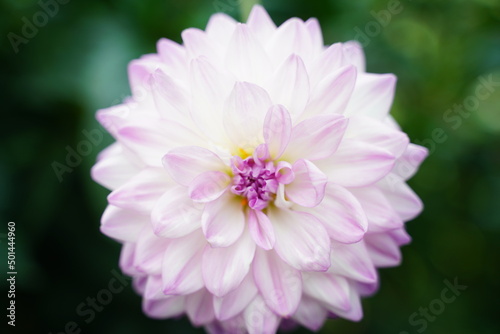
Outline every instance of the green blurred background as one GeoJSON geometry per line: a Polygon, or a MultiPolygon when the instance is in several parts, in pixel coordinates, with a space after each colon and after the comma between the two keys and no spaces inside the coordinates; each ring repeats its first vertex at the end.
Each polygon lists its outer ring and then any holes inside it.
{"type": "MultiPolygon", "coordinates": [[[[203,333],[201,329],[192,328],[186,319],[162,321],[149,319],[142,313],[140,299],[129,286],[120,293],[88,324],[76,312],[77,306],[106,287],[117,264],[120,246],[99,232],[100,215],[105,207],[107,191],[90,180],[89,171],[97,154],[112,141],[109,136],[91,148],[90,152],[72,172],[63,174],[60,183],[52,167],[54,161],[64,163],[67,145],[74,149],[85,139],[83,132],[101,128],[94,119],[95,110],[119,103],[129,92],[126,71],[127,62],[143,54],[154,52],[157,39],[164,37],[180,42],[180,32],[187,27],[204,28],[211,14],[219,9],[240,20],[239,0],[59,1],[58,12],[15,52],[8,37],[9,31],[22,37],[23,17],[31,21],[42,9],[36,0],[3,0],[0,4],[0,53],[2,105],[0,171],[1,264],[2,310],[6,305],[6,222],[15,221],[17,225],[17,333],[60,333],[68,321],[75,321],[84,333],[203,333]]],[[[422,215],[406,225],[414,241],[403,249],[403,262],[400,267],[381,270],[381,289],[375,296],[364,300],[365,318],[357,324],[342,320],[329,320],[320,333],[500,333],[499,251],[500,245],[500,86],[491,86],[487,98],[473,100],[478,86],[484,79],[500,83],[500,0],[402,0],[397,14],[383,27],[373,15],[391,6],[388,0],[363,0],[297,1],[276,0],[262,2],[278,25],[293,15],[302,18],[317,17],[321,23],[326,44],[358,38],[365,46],[368,71],[379,73],[393,72],[399,77],[393,114],[412,140],[429,146],[432,153],[410,183],[427,207],[422,215]],[[468,287],[437,316],[417,325],[408,318],[421,307],[437,306],[446,280],[455,280],[468,287]],[[447,110],[468,102],[470,108],[461,114],[447,110]]],[[[43,15],[34,18],[43,24],[43,15]]],[[[2,327],[7,320],[2,313],[2,327]]],[[[426,318],[418,314],[415,321],[426,318]]],[[[301,328],[296,333],[309,333],[301,328]]]]}

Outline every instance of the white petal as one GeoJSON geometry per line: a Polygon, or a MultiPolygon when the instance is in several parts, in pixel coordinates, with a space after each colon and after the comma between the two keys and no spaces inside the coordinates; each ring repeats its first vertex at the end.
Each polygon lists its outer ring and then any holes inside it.
{"type": "Polygon", "coordinates": [[[263,47],[258,41],[249,27],[243,24],[237,24],[228,46],[225,62],[227,67],[236,77],[240,81],[245,81],[262,84],[272,69],[271,63],[263,47]]]}
{"type": "Polygon", "coordinates": [[[335,43],[330,46],[321,53],[315,60],[311,67],[310,75],[309,75],[311,86],[314,87],[324,78],[329,74],[334,72],[342,67],[344,62],[343,55],[343,48],[341,43],[335,43]]]}
{"type": "Polygon", "coordinates": [[[185,236],[197,229],[201,227],[201,219],[202,209],[188,197],[187,188],[180,186],[173,186],[160,197],[153,209],[151,215],[152,226],[155,234],[167,238],[177,238],[185,236]]]}
{"type": "Polygon", "coordinates": [[[315,207],[323,200],[327,179],[326,175],[320,170],[310,161],[301,159],[295,162],[292,168],[294,175],[294,181],[285,187],[285,195],[293,202],[305,207],[315,207]]]}
{"type": "Polygon", "coordinates": [[[345,134],[345,138],[350,138],[372,144],[388,151],[396,157],[400,157],[407,148],[409,141],[408,136],[403,132],[375,119],[361,116],[354,116],[349,118],[349,125],[345,134]]]}
{"type": "Polygon", "coordinates": [[[363,241],[350,244],[332,243],[331,266],[328,272],[333,274],[340,275],[365,283],[372,283],[377,281],[377,272],[367,250],[363,241]]]}
{"type": "Polygon", "coordinates": [[[321,223],[313,215],[303,212],[299,212],[287,210],[274,209],[267,212],[275,230],[276,238],[275,250],[283,260],[292,266],[300,270],[313,271],[326,271],[330,265],[330,240],[326,231],[321,223]]]}
{"type": "Polygon", "coordinates": [[[301,298],[302,292],[302,284],[301,275],[299,271],[288,265],[283,261],[272,251],[257,250],[252,268],[255,282],[260,292],[265,298],[265,302],[269,308],[278,314],[285,317],[292,315],[297,308],[301,298]]]}
{"type": "Polygon", "coordinates": [[[395,158],[391,153],[386,150],[367,143],[348,139],[344,139],[335,153],[329,158],[321,161],[317,163],[318,167],[328,175],[330,181],[346,187],[359,187],[371,185],[378,181],[388,174],[394,166],[395,158]]]}
{"type": "Polygon", "coordinates": [[[233,244],[242,234],[245,224],[245,218],[242,206],[239,200],[233,194],[227,193],[218,199],[212,202],[206,204],[202,216],[202,221],[201,221],[203,232],[208,242],[214,247],[227,247],[233,244]]]}
{"type": "Polygon", "coordinates": [[[249,231],[253,239],[257,245],[266,250],[269,250],[273,248],[275,243],[275,235],[273,227],[271,222],[265,213],[259,210],[255,210],[249,209],[247,215],[248,215],[247,219],[249,231]]]}
{"type": "Polygon", "coordinates": [[[264,138],[270,154],[273,159],[278,159],[286,149],[291,135],[292,127],[292,123],[290,115],[284,107],[280,105],[274,105],[268,110],[264,123],[264,138]]]}
{"type": "Polygon", "coordinates": [[[163,255],[168,243],[167,239],[161,238],[153,234],[150,227],[146,225],[140,234],[135,248],[133,260],[133,265],[136,270],[142,273],[160,275],[162,268],[162,261],[163,255]]]}
{"type": "Polygon", "coordinates": [[[202,288],[204,284],[202,276],[201,263],[203,250],[206,245],[202,234],[197,231],[185,237],[167,240],[167,245],[163,254],[161,266],[162,270],[163,293],[171,295],[176,295],[192,293],[202,288]]]}
{"type": "Polygon", "coordinates": [[[204,289],[202,289],[186,297],[185,305],[187,314],[190,320],[195,326],[199,326],[206,325],[213,321],[215,317],[214,313],[212,300],[212,296],[209,292],[204,289]]]}
{"type": "Polygon", "coordinates": [[[223,54],[222,51],[222,46],[217,40],[210,37],[203,31],[199,29],[195,28],[190,28],[185,30],[181,33],[182,39],[188,55],[191,58],[196,58],[200,56],[205,56],[209,58],[214,64],[219,64],[223,54]]]}
{"type": "Polygon", "coordinates": [[[245,82],[237,82],[233,90],[224,107],[224,125],[226,132],[235,146],[251,152],[256,147],[262,142],[262,131],[265,117],[268,110],[271,105],[271,101],[266,91],[257,85],[245,82]]]}
{"type": "Polygon", "coordinates": [[[395,166],[393,172],[405,180],[407,180],[415,174],[423,160],[428,156],[429,152],[427,148],[414,144],[410,143],[407,147],[406,151],[403,154],[397,161],[395,166]]]}
{"type": "Polygon", "coordinates": [[[223,297],[218,297],[214,296],[213,302],[215,314],[218,320],[224,321],[236,316],[243,311],[254,298],[258,291],[253,279],[253,275],[249,273],[237,288],[227,294],[223,297]]]}
{"type": "Polygon", "coordinates": [[[332,155],[337,149],[342,139],[349,120],[340,115],[318,115],[305,120],[296,125],[292,130],[291,137],[287,149],[284,154],[287,161],[293,162],[298,159],[319,160],[324,159],[332,155]]]}
{"type": "Polygon", "coordinates": [[[319,330],[323,325],[327,317],[327,310],[321,304],[314,300],[305,296],[303,296],[296,312],[293,316],[293,319],[302,325],[315,332],[319,330]]]}
{"type": "Polygon", "coordinates": [[[368,220],[368,231],[376,233],[379,232],[384,232],[400,228],[403,224],[402,220],[395,211],[395,207],[387,200],[385,193],[376,187],[370,186],[371,187],[357,188],[350,189],[351,193],[355,196],[361,205],[365,213],[368,220]]]}
{"type": "Polygon", "coordinates": [[[315,215],[321,222],[326,229],[330,238],[339,242],[346,243],[352,243],[360,241],[366,233],[368,226],[366,215],[361,205],[355,197],[348,191],[344,188],[329,182],[326,187],[325,195],[321,203],[316,207],[308,211],[315,215]]]}
{"type": "Polygon", "coordinates": [[[272,78],[270,80],[269,89],[269,93],[273,102],[277,104],[281,104],[286,107],[289,112],[293,115],[300,115],[304,110],[309,99],[310,88],[309,85],[309,80],[306,68],[303,61],[299,56],[292,54],[279,68],[272,78]]]}
{"type": "Polygon", "coordinates": [[[355,66],[349,65],[340,68],[319,82],[312,92],[310,99],[303,116],[306,117],[310,115],[327,114],[335,113],[339,114],[343,113],[351,97],[356,81],[357,72],[355,66]]]}
{"type": "Polygon", "coordinates": [[[282,63],[292,54],[296,54],[302,58],[307,64],[314,56],[313,41],[307,27],[306,26],[303,21],[297,18],[291,18],[283,23],[276,31],[269,40],[268,45],[268,52],[272,59],[274,66],[278,66],[282,63]]]}
{"type": "Polygon", "coordinates": [[[274,334],[278,330],[278,326],[281,319],[267,307],[266,303],[260,295],[257,296],[244,311],[244,316],[246,328],[249,334],[274,334]]]}
{"type": "Polygon", "coordinates": [[[380,267],[391,267],[399,265],[401,262],[401,252],[399,246],[389,233],[375,233],[369,235],[365,238],[366,246],[372,260],[375,266],[380,267]]]}
{"type": "Polygon", "coordinates": [[[247,25],[262,44],[269,39],[276,30],[276,26],[264,8],[260,5],[254,5],[247,21],[247,25]]]}
{"type": "Polygon", "coordinates": [[[254,256],[255,248],[255,244],[247,231],[238,240],[229,247],[221,248],[214,248],[207,246],[204,251],[202,265],[203,278],[207,289],[216,296],[222,297],[238,287],[246,276],[248,272],[254,256]]]}
{"type": "Polygon", "coordinates": [[[213,201],[220,197],[227,189],[230,184],[231,179],[226,173],[217,171],[209,171],[201,174],[194,178],[191,182],[188,190],[189,196],[193,201],[201,203],[205,203],[213,201]]]}
{"type": "Polygon", "coordinates": [[[123,151],[123,148],[116,142],[102,151],[99,155],[97,163],[92,167],[91,171],[92,179],[108,189],[113,190],[123,185],[127,181],[140,171],[140,167],[133,160],[129,159],[123,151]]]}
{"type": "Polygon", "coordinates": [[[211,16],[205,30],[208,35],[213,39],[218,39],[222,45],[227,45],[236,27],[237,23],[233,18],[228,15],[221,13],[217,13],[211,16]]]}
{"type": "Polygon", "coordinates": [[[171,297],[155,300],[143,299],[142,306],[143,312],[153,319],[165,319],[180,316],[184,312],[185,296],[171,296],[171,297]]]}
{"type": "Polygon", "coordinates": [[[136,211],[143,214],[149,215],[160,196],[166,191],[171,183],[169,176],[162,168],[149,168],[145,169],[136,175],[123,185],[112,192],[108,196],[108,202],[113,205],[121,208],[136,211]]]}
{"type": "Polygon", "coordinates": [[[149,223],[148,216],[129,210],[125,210],[109,204],[103,214],[101,221],[102,223],[100,229],[102,233],[112,238],[125,242],[136,242],[139,234],[144,226],[144,225],[149,223]]]}
{"type": "Polygon", "coordinates": [[[165,38],[161,38],[157,43],[158,54],[163,64],[166,64],[163,68],[166,74],[176,78],[182,78],[186,76],[188,68],[188,60],[185,48],[177,43],[165,38]]]}
{"type": "Polygon", "coordinates": [[[388,114],[393,101],[396,81],[396,77],[391,74],[370,74],[364,73],[359,75],[349,104],[345,113],[347,116],[360,115],[366,116],[381,120],[384,120],[388,114]]]}
{"type": "Polygon", "coordinates": [[[305,294],[315,299],[332,308],[345,311],[349,311],[351,307],[350,303],[349,292],[350,287],[347,279],[339,275],[320,273],[307,273],[304,277],[303,289],[305,294]]]}
{"type": "Polygon", "coordinates": [[[413,219],[421,213],[423,209],[423,204],[419,197],[415,193],[406,183],[404,180],[392,174],[377,184],[383,192],[388,201],[403,221],[408,221],[413,219]]]}
{"type": "Polygon", "coordinates": [[[355,41],[349,41],[343,44],[345,64],[351,64],[356,66],[359,72],[365,72],[365,58],[363,49],[359,42],[355,41]]]}
{"type": "Polygon", "coordinates": [[[195,146],[191,146],[187,147],[179,147],[170,151],[163,157],[162,161],[165,168],[173,179],[178,183],[182,185],[187,186],[199,175],[205,172],[222,170],[226,167],[221,159],[216,154],[209,150],[195,146]]]}

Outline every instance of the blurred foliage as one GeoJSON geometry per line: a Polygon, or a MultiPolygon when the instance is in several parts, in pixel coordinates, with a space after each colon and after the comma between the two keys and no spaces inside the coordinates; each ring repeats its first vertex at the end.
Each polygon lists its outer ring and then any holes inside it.
{"type": "MultiPolygon", "coordinates": [[[[65,173],[60,183],[50,165],[55,161],[64,163],[67,145],[74,149],[85,137],[83,131],[102,130],[94,118],[95,110],[116,104],[129,94],[126,70],[128,61],[154,51],[156,41],[162,36],[180,42],[180,32],[187,27],[203,27],[216,8],[212,0],[160,1],[107,0],[103,1],[71,1],[59,5],[58,10],[16,54],[7,36],[9,32],[21,35],[25,17],[30,21],[42,8],[37,0],[5,0],[0,3],[0,54],[2,107],[0,173],[0,215],[4,234],[8,220],[17,222],[18,292],[16,333],[62,332],[67,321],[76,321],[84,333],[202,333],[184,319],[163,321],[152,320],[142,314],[140,299],[128,286],[88,325],[74,311],[88,296],[95,296],[113,277],[111,271],[118,267],[119,245],[99,233],[99,220],[106,203],[107,191],[90,180],[89,171],[97,153],[112,141],[107,134],[71,173],[65,173]]],[[[364,301],[365,318],[357,324],[342,320],[329,320],[320,333],[415,333],[422,327],[409,324],[409,316],[439,297],[446,279],[452,282],[455,277],[468,288],[433,321],[429,321],[425,333],[500,333],[499,321],[500,183],[500,91],[497,87],[465,117],[453,112],[454,122],[446,118],[446,111],[474,95],[482,77],[500,81],[500,0],[401,0],[402,11],[393,15],[384,27],[372,16],[389,7],[390,0],[347,0],[305,1],[262,1],[277,24],[293,16],[304,18],[316,17],[320,20],[326,44],[358,38],[359,31],[370,35],[365,47],[368,71],[379,73],[393,72],[398,76],[398,88],[392,113],[413,141],[428,146],[432,153],[410,183],[427,207],[422,215],[406,225],[414,241],[403,249],[403,262],[400,267],[380,270],[381,286],[378,294],[364,301]],[[443,130],[438,139],[433,137],[436,128],[443,130]]],[[[220,0],[228,14],[239,18],[238,0],[220,0]]],[[[6,270],[5,239],[1,239],[2,278],[6,270]]],[[[296,333],[308,333],[303,328],[296,333]]]]}

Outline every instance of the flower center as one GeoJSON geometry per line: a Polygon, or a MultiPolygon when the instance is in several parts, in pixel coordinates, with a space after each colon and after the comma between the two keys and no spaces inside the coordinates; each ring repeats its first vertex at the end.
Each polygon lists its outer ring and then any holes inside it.
{"type": "Polygon", "coordinates": [[[249,157],[243,160],[238,156],[233,157],[231,167],[234,175],[232,183],[231,190],[234,194],[244,197],[247,201],[249,207],[256,210],[261,210],[267,207],[269,201],[273,200],[278,188],[278,182],[275,176],[276,169],[273,162],[267,162],[258,158],[253,157],[249,157]]]}

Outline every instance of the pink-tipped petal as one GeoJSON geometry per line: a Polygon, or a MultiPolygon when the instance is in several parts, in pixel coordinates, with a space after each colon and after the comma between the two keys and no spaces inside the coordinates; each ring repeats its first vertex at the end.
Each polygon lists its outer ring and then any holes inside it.
{"type": "Polygon", "coordinates": [[[163,254],[161,266],[162,270],[162,285],[163,293],[167,295],[183,295],[192,293],[202,288],[204,284],[202,276],[201,263],[203,250],[206,244],[202,234],[197,231],[185,237],[167,240],[167,245],[163,254]]]}
{"type": "Polygon", "coordinates": [[[352,243],[360,241],[363,237],[368,229],[368,222],[364,211],[358,200],[347,190],[341,186],[329,182],[326,187],[324,198],[320,204],[309,212],[314,214],[321,222],[332,239],[342,243],[352,243]]]}
{"type": "Polygon", "coordinates": [[[243,233],[245,222],[245,218],[240,201],[231,194],[226,193],[218,199],[212,202],[206,204],[202,216],[201,223],[203,232],[208,242],[214,247],[227,247],[233,244],[243,233]]]}
{"type": "Polygon", "coordinates": [[[216,318],[221,321],[227,320],[236,316],[245,310],[249,304],[255,297],[258,291],[251,273],[249,273],[237,288],[227,294],[223,297],[218,297],[214,296],[213,304],[216,318]]]}
{"type": "Polygon", "coordinates": [[[323,199],[326,185],[328,180],[325,174],[319,169],[310,161],[301,159],[295,162],[292,168],[295,180],[285,187],[285,195],[293,202],[305,207],[316,207],[323,199]]]}
{"type": "Polygon", "coordinates": [[[254,257],[255,248],[255,244],[247,231],[237,241],[230,246],[223,248],[213,248],[209,246],[206,247],[203,254],[202,265],[203,278],[207,289],[213,294],[218,297],[223,297],[238,287],[241,283],[249,271],[250,265],[254,257]]]}
{"type": "Polygon", "coordinates": [[[264,130],[263,134],[270,154],[273,159],[277,159],[282,155],[286,148],[290,139],[292,128],[292,123],[290,115],[284,107],[280,105],[274,105],[269,110],[266,115],[264,123],[264,130]]]}
{"type": "Polygon", "coordinates": [[[266,303],[260,295],[257,295],[247,308],[245,310],[243,314],[246,328],[249,334],[273,334],[277,331],[280,321],[280,317],[273,312],[271,310],[266,304],[266,303]]]}
{"type": "Polygon", "coordinates": [[[375,183],[388,174],[394,166],[395,158],[391,153],[386,150],[370,144],[349,139],[345,139],[331,157],[320,162],[319,166],[328,176],[330,181],[346,187],[361,187],[370,185],[375,183]]]}
{"type": "Polygon", "coordinates": [[[193,179],[205,172],[223,170],[225,166],[222,160],[214,153],[204,148],[193,146],[188,147],[180,147],[172,150],[163,157],[163,165],[173,179],[178,183],[185,186],[189,186],[193,179]]]}
{"type": "Polygon", "coordinates": [[[269,250],[273,248],[275,243],[275,235],[273,227],[271,222],[266,214],[259,210],[255,210],[249,209],[247,215],[247,219],[249,231],[253,239],[257,245],[266,250],[269,250]]]}
{"type": "Polygon", "coordinates": [[[205,288],[187,296],[185,303],[186,312],[190,320],[195,326],[199,326],[206,325],[213,321],[215,317],[214,311],[213,307],[212,296],[205,288]]]}
{"type": "MultiPolygon", "coordinates": [[[[315,332],[319,330],[322,326],[327,318],[327,310],[319,303],[313,299],[306,296],[303,296],[295,314],[293,315],[293,319],[305,327],[315,332]]],[[[333,299],[332,295],[330,298],[333,299]]]]}
{"type": "Polygon", "coordinates": [[[326,271],[330,265],[330,239],[325,229],[319,220],[311,214],[287,210],[273,209],[268,212],[269,217],[273,224],[276,236],[276,243],[274,248],[281,258],[290,265],[300,270],[311,271],[326,271]]]}
{"type": "Polygon", "coordinates": [[[323,51],[316,59],[313,64],[309,76],[312,89],[327,75],[336,71],[342,67],[344,62],[343,55],[343,48],[341,43],[335,43],[323,51]]]}
{"type": "Polygon", "coordinates": [[[345,277],[366,283],[372,283],[377,281],[377,272],[370,258],[369,254],[363,241],[350,244],[332,243],[331,266],[328,272],[337,275],[341,275],[345,277]]]}
{"type": "Polygon", "coordinates": [[[263,82],[266,77],[272,70],[271,62],[263,47],[259,42],[249,27],[243,24],[237,24],[229,43],[225,59],[225,64],[230,71],[235,74],[237,80],[242,81],[254,82],[260,84],[263,82]]]}
{"type": "Polygon", "coordinates": [[[148,224],[148,216],[136,213],[136,212],[116,207],[112,205],[108,205],[102,216],[100,229],[103,234],[123,242],[136,242],[139,234],[145,224],[148,224]]]}
{"type": "Polygon", "coordinates": [[[292,54],[280,67],[275,74],[270,80],[269,91],[271,98],[274,103],[281,104],[293,115],[300,115],[308,103],[310,90],[308,74],[303,61],[299,56],[292,54]]]}
{"type": "Polygon", "coordinates": [[[186,188],[182,186],[174,186],[159,198],[152,211],[151,216],[152,227],[156,235],[167,238],[177,238],[185,236],[197,229],[201,227],[201,217],[202,211],[201,207],[189,199],[186,188]]]}
{"type": "Polygon", "coordinates": [[[348,65],[340,68],[326,77],[320,82],[317,85],[311,93],[311,97],[304,113],[304,117],[309,115],[328,114],[339,114],[343,113],[350,100],[356,83],[357,71],[355,67],[351,65],[348,65]]]}
{"type": "Polygon", "coordinates": [[[260,5],[255,5],[252,9],[249,16],[247,21],[247,25],[258,39],[258,40],[262,42],[267,40],[276,30],[276,26],[265,9],[260,5]]]}
{"type": "Polygon", "coordinates": [[[302,281],[300,272],[287,264],[278,256],[272,251],[257,250],[252,268],[255,282],[261,294],[266,297],[265,302],[270,309],[280,315],[286,317],[292,315],[296,310],[300,301],[302,293],[302,281]]]}
{"type": "Polygon", "coordinates": [[[286,151],[284,157],[290,159],[289,161],[293,162],[297,159],[307,159],[313,161],[327,158],[334,154],[341,142],[349,120],[340,115],[320,115],[308,119],[301,122],[294,127],[292,131],[290,140],[286,151]]]}
{"type": "Polygon", "coordinates": [[[165,319],[180,316],[184,312],[185,302],[185,296],[172,296],[167,298],[153,300],[147,299],[143,299],[142,308],[145,314],[154,319],[165,319]]]}
{"type": "Polygon", "coordinates": [[[235,146],[244,149],[249,149],[253,150],[261,141],[259,134],[262,133],[262,130],[266,113],[271,105],[271,101],[267,92],[262,88],[254,84],[246,82],[237,82],[235,85],[231,94],[226,102],[224,109],[224,126],[227,134],[235,146]]]}
{"type": "Polygon", "coordinates": [[[350,101],[345,113],[347,116],[358,115],[366,116],[381,120],[384,120],[388,114],[393,101],[396,81],[396,77],[392,74],[365,74],[359,75],[350,101]]]}
{"type": "Polygon", "coordinates": [[[205,203],[213,201],[220,197],[227,189],[230,183],[231,179],[226,173],[217,171],[209,171],[201,174],[194,178],[189,185],[189,189],[188,190],[189,196],[193,201],[201,203],[205,203]]]}
{"type": "Polygon", "coordinates": [[[108,202],[113,205],[121,208],[130,210],[149,215],[156,202],[169,186],[171,181],[169,181],[168,175],[162,168],[146,168],[132,178],[126,183],[108,195],[108,202]]]}

